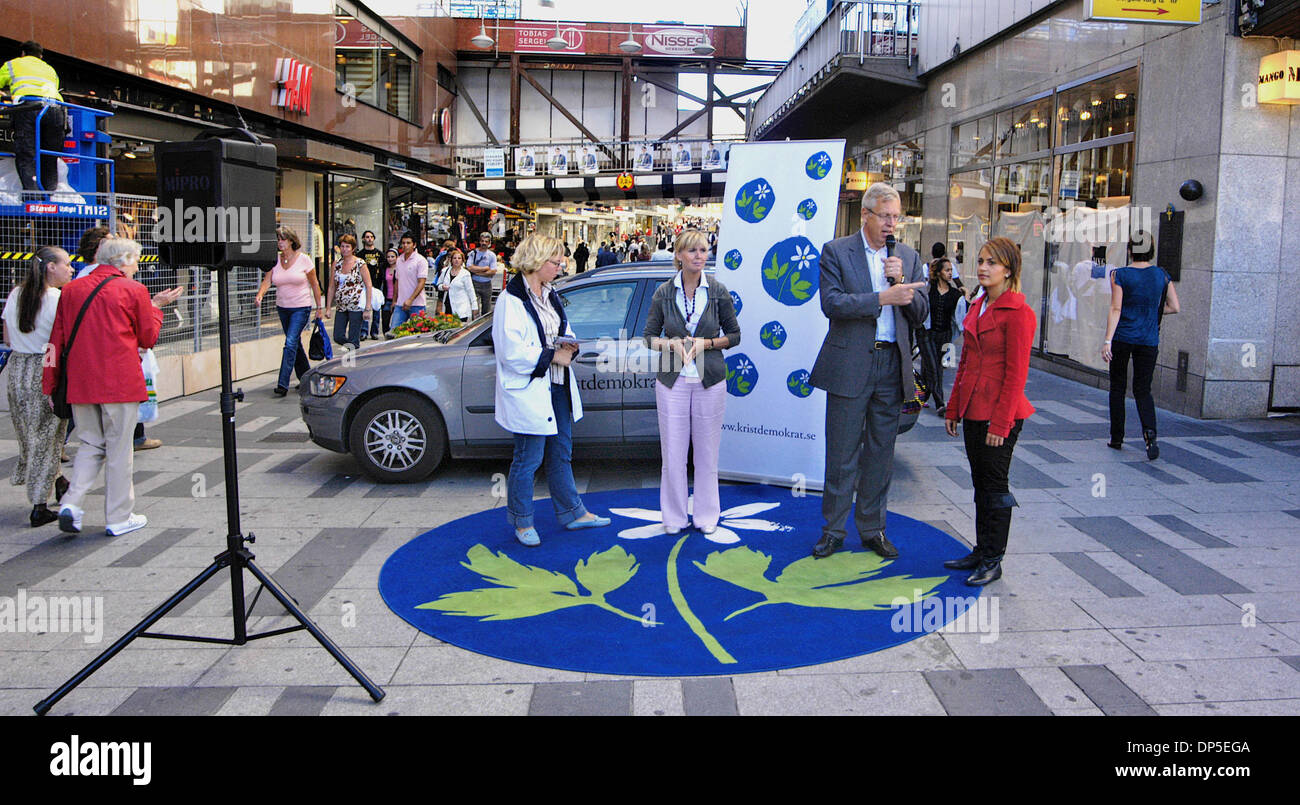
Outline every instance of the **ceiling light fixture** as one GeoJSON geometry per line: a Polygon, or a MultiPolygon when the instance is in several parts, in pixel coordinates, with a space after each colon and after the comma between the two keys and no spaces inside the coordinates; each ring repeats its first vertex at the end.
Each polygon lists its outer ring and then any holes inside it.
{"type": "Polygon", "coordinates": [[[557,19],[555,36],[547,40],[546,45],[553,50],[564,50],[568,48],[568,43],[561,35],[560,23],[557,19]]]}
{"type": "Polygon", "coordinates": [[[709,56],[714,54],[715,50],[710,41],[708,31],[710,29],[706,28],[702,39],[694,45],[692,49],[695,54],[703,56],[709,56]]]}
{"type": "Polygon", "coordinates": [[[490,36],[486,34],[485,25],[485,20],[481,16],[480,23],[481,21],[480,33],[470,40],[473,45],[479,48],[484,49],[492,48],[496,43],[490,36]]]}

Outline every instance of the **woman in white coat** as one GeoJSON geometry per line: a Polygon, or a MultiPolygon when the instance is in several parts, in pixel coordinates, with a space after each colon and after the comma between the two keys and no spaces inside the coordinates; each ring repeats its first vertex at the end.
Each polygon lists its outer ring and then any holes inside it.
{"type": "Polygon", "coordinates": [[[610,519],[588,513],[578,493],[571,469],[572,423],[583,416],[577,381],[568,367],[578,350],[575,336],[568,324],[562,302],[550,284],[566,264],[561,240],[535,234],[526,237],[514,253],[513,264],[520,270],[498,298],[492,327],[496,362],[495,420],[514,435],[514,453],[508,480],[507,514],[517,540],[528,547],[541,544],[534,523],[534,475],[544,463],[557,521],[570,530],[609,526],[610,519]]]}
{"type": "Polygon", "coordinates": [[[438,285],[439,291],[443,296],[441,312],[453,314],[466,323],[477,317],[479,310],[478,297],[474,289],[470,273],[465,267],[465,255],[458,249],[453,249],[447,253],[438,285]]]}

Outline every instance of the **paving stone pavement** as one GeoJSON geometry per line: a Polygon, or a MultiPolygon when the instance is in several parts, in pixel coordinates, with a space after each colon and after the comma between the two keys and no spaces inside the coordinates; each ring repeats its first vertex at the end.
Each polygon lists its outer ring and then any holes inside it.
{"type": "MultiPolygon", "coordinates": [[[[620,677],[532,667],[477,655],[421,634],[388,610],[377,592],[378,571],[391,551],[432,526],[494,506],[491,476],[507,468],[500,460],[451,461],[425,484],[381,487],[360,476],[351,457],[326,452],[309,443],[293,397],[274,399],[271,374],[240,383],[249,397],[238,409],[243,529],[257,534],[257,559],[389,695],[375,705],[305,632],[266,639],[242,647],[139,640],[55,706],[60,713],[213,715],[570,714],[700,715],[761,714],[1054,714],[1060,715],[1299,714],[1300,705],[1300,417],[1208,422],[1160,411],[1162,456],[1149,463],[1135,438],[1123,451],[1107,450],[1106,393],[1032,370],[1027,393],[1043,413],[1027,421],[1012,464],[1012,487],[1018,499],[1003,579],[985,590],[999,606],[998,634],[974,634],[952,626],[887,650],[822,665],[756,674],[681,679],[620,677]]],[[[88,497],[85,533],[69,540],[51,526],[32,530],[22,487],[0,486],[0,595],[100,596],[104,605],[103,635],[0,632],[0,714],[22,715],[223,550],[226,527],[218,395],[214,390],[165,403],[149,431],[164,447],[135,454],[137,510],[149,515],[150,527],[115,539],[102,533],[102,486],[88,497]]],[[[969,544],[975,539],[969,473],[960,442],[944,435],[941,420],[927,410],[914,430],[899,439],[891,510],[932,523],[969,544]]],[[[169,616],[166,631],[228,635],[231,601],[223,574],[169,616]]],[[[658,459],[613,460],[579,456],[573,464],[580,491],[658,485],[658,459]]],[[[250,629],[260,631],[288,625],[282,609],[264,595],[253,605],[250,629]]],[[[17,459],[12,423],[0,420],[0,470],[9,473],[17,459]]]]}

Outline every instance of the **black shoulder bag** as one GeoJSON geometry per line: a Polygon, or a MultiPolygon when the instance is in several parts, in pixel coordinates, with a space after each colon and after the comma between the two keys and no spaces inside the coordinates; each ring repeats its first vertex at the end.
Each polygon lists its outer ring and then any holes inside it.
{"type": "Polygon", "coordinates": [[[72,418],[72,411],[71,406],[67,401],[67,363],[71,347],[83,318],[91,302],[96,295],[104,286],[117,277],[111,275],[94,288],[84,302],[62,351],[57,369],[57,376],[56,383],[52,396],[53,410],[56,416],[62,419],[68,420],[72,418]]]}

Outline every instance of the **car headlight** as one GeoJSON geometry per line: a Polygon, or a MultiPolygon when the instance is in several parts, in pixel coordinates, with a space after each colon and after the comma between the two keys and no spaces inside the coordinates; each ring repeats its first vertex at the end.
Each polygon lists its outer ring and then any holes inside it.
{"type": "Polygon", "coordinates": [[[324,397],[329,397],[335,394],[346,382],[346,376],[342,376],[322,374],[314,374],[310,380],[309,389],[311,396],[324,397]]]}

